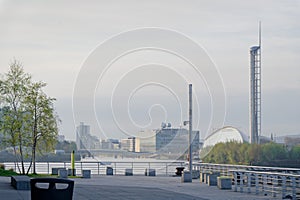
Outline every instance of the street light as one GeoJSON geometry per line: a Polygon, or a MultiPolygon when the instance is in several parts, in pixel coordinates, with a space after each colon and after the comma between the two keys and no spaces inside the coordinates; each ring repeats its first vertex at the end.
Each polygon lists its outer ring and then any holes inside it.
{"type": "Polygon", "coordinates": [[[189,135],[188,146],[189,164],[189,171],[188,173],[184,173],[182,177],[182,182],[192,182],[192,135],[191,137],[192,133],[192,84],[189,84],[189,120],[183,122],[184,126],[188,124],[189,124],[189,135]]]}
{"type": "Polygon", "coordinates": [[[189,125],[189,134],[188,147],[189,163],[189,170],[192,175],[192,84],[189,84],[189,120],[183,122],[183,123],[185,127],[188,123],[189,125]]]}

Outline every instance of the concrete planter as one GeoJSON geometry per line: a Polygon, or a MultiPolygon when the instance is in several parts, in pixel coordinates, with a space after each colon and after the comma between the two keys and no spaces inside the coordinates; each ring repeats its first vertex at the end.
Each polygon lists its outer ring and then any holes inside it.
{"type": "Polygon", "coordinates": [[[155,169],[149,169],[148,174],[148,176],[156,176],[156,172],[155,169]]]}
{"type": "Polygon", "coordinates": [[[192,174],[188,171],[183,171],[181,178],[181,182],[183,183],[184,182],[192,182],[192,174]]]}
{"type": "Polygon", "coordinates": [[[133,169],[125,169],[125,176],[133,176],[133,169]]]}
{"type": "Polygon", "coordinates": [[[106,175],[113,175],[113,168],[111,167],[107,167],[106,170],[106,175]]]}
{"type": "Polygon", "coordinates": [[[231,178],[227,177],[218,177],[217,180],[217,184],[218,188],[222,189],[226,189],[231,190],[232,188],[232,183],[231,178]]]}
{"type": "Polygon", "coordinates": [[[91,170],[82,170],[82,178],[91,178],[91,170]]]}
{"type": "Polygon", "coordinates": [[[68,176],[68,171],[65,169],[59,169],[58,172],[59,178],[67,178],[68,176]]]}
{"type": "Polygon", "coordinates": [[[67,169],[65,168],[52,168],[52,175],[58,175],[58,171],[63,169],[67,169]]]}
{"type": "Polygon", "coordinates": [[[218,174],[208,174],[207,177],[207,184],[210,186],[217,186],[217,180],[218,174]]]}
{"type": "Polygon", "coordinates": [[[76,176],[76,169],[68,169],[68,176],[76,176]]]}
{"type": "Polygon", "coordinates": [[[193,170],[192,173],[192,179],[198,179],[200,176],[200,171],[198,170],[193,170]]]}

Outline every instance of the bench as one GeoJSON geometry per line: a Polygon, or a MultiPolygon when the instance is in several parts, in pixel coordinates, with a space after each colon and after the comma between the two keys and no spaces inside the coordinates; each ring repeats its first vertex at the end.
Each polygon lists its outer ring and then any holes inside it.
{"type": "Polygon", "coordinates": [[[30,190],[30,179],[29,177],[24,175],[19,175],[21,176],[11,176],[11,184],[15,189],[20,190],[30,190]]]}

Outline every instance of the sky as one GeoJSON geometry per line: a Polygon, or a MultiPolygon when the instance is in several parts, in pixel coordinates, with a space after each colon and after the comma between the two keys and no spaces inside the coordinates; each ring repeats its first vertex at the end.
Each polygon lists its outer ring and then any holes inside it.
{"type": "Polygon", "coordinates": [[[300,64],[300,0],[266,0],[240,1],[236,0],[216,1],[192,1],[157,1],[32,1],[0,0],[0,74],[8,71],[10,63],[15,59],[21,62],[26,72],[30,73],[36,81],[42,80],[48,84],[44,91],[50,96],[56,98],[55,108],[62,121],[60,125],[60,134],[71,140],[75,140],[75,128],[81,121],[91,126],[91,133],[102,139],[111,138],[124,138],[128,136],[138,136],[138,131],[160,127],[161,122],[170,122],[175,127],[180,126],[188,117],[188,84],[193,83],[193,106],[194,110],[193,127],[199,130],[203,138],[212,131],[226,125],[234,126],[248,134],[249,64],[249,48],[258,43],[258,22],[262,22],[262,135],[270,137],[271,133],[277,135],[300,134],[300,64]]]}

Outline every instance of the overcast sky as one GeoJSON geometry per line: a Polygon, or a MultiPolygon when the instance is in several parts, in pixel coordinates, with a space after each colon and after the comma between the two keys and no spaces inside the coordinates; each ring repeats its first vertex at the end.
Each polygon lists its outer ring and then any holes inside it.
{"type": "MultiPolygon", "coordinates": [[[[221,76],[226,97],[225,106],[226,107],[225,120],[217,123],[211,122],[211,107],[219,108],[218,106],[209,104],[209,92],[215,87],[211,84],[204,89],[206,77],[192,83],[201,100],[194,98],[195,115],[196,127],[200,129],[202,139],[206,133],[223,125],[233,125],[248,134],[249,48],[253,45],[257,45],[258,37],[258,22],[262,21],[262,134],[268,136],[272,133],[276,135],[293,134],[300,133],[300,22],[300,1],[294,0],[235,1],[231,0],[223,1],[155,1],[30,1],[0,0],[0,72],[5,73],[14,58],[23,63],[25,71],[33,75],[34,80],[41,80],[49,84],[45,90],[48,95],[57,98],[56,109],[61,119],[60,134],[64,134],[67,139],[75,139],[75,127],[82,121],[91,125],[92,134],[102,137],[126,137],[121,131],[128,128],[129,135],[135,135],[138,130],[159,127],[161,121],[171,122],[175,126],[179,126],[187,117],[187,83],[195,78],[192,71],[185,71],[184,64],[178,57],[162,52],[137,52],[124,57],[113,65],[110,71],[95,86],[95,116],[76,117],[84,108],[78,108],[73,118],[73,92],[83,67],[102,43],[119,34],[127,31],[149,27],[156,27],[166,30],[173,30],[190,38],[205,50],[220,73],[216,77],[216,83],[221,76]],[[130,114],[117,111],[112,115],[111,108],[118,109],[123,103],[128,105],[130,114]],[[115,100],[106,100],[113,95],[108,93],[110,82],[115,83],[115,100]],[[149,68],[144,66],[137,69],[146,71],[134,72],[135,66],[149,65],[149,63],[157,63],[149,68]],[[106,80],[107,90],[99,89],[102,80],[106,80]],[[122,126],[121,130],[112,125],[117,122],[122,126]],[[166,75],[162,76],[155,75],[155,70],[166,75]],[[157,84],[162,79],[166,80],[163,85],[157,84]],[[154,84],[142,85],[153,80],[154,84]],[[173,84],[172,89],[164,84],[173,84]],[[101,128],[97,127],[96,121],[101,124],[101,128]],[[139,82],[139,77],[147,81],[139,82]],[[183,71],[186,73],[181,81],[183,71]],[[175,70],[177,74],[171,74],[175,70]],[[114,121],[110,120],[113,115],[114,121]]],[[[187,49],[185,53],[192,55],[195,51],[187,49]]],[[[151,40],[150,36],[146,34],[144,40],[151,40]]],[[[129,43],[135,41],[132,37],[129,43]]],[[[85,97],[76,96],[77,99],[85,97]]]]}

